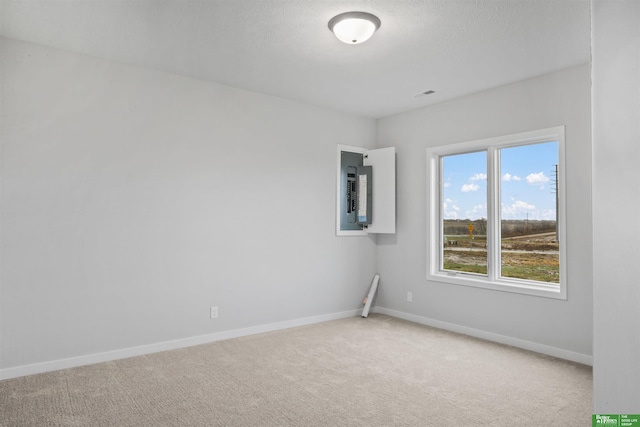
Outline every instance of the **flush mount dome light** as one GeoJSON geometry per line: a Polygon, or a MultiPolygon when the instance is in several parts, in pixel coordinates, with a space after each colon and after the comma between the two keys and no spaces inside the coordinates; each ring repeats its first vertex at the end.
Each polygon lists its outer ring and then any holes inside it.
{"type": "Polygon", "coordinates": [[[341,41],[348,44],[358,44],[368,40],[381,25],[380,19],[370,13],[362,12],[346,12],[333,17],[328,24],[329,28],[336,36],[341,41]]]}

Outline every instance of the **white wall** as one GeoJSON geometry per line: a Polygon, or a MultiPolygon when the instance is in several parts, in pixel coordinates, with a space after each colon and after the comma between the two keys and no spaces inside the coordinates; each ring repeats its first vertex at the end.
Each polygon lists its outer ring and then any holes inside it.
{"type": "Polygon", "coordinates": [[[371,146],[375,143],[375,121],[276,98],[163,73],[114,63],[2,38],[1,248],[1,369],[10,368],[254,326],[358,309],[374,272],[375,244],[371,238],[335,238],[335,168],[336,144],[371,146]],[[208,308],[219,305],[220,319],[210,320],[208,308]]]}
{"type": "Polygon", "coordinates": [[[638,173],[640,162],[640,1],[592,1],[593,115],[593,157],[594,323],[594,413],[640,413],[640,217],[640,178],[638,173]]]}
{"type": "Polygon", "coordinates": [[[548,347],[553,353],[589,363],[592,352],[592,306],[591,175],[590,66],[584,65],[552,74],[480,93],[433,106],[387,118],[378,121],[378,147],[395,145],[397,149],[397,210],[398,214],[397,235],[378,237],[377,268],[383,282],[377,303],[381,307],[410,315],[411,319],[446,325],[459,329],[472,328],[487,337],[516,339],[519,344],[533,343],[535,348],[548,347]],[[567,301],[426,281],[426,147],[480,139],[550,127],[566,125],[566,136],[568,287],[567,301]],[[407,291],[413,292],[413,302],[407,302],[407,291]]]}

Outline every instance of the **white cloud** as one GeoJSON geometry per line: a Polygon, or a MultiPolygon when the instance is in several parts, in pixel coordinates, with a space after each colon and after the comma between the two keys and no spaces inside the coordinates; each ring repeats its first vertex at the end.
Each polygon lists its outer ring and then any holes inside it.
{"type": "Polygon", "coordinates": [[[486,218],[487,214],[486,213],[486,206],[480,204],[479,205],[475,205],[472,209],[466,212],[466,217],[472,219],[482,218],[486,218]]]}
{"type": "Polygon", "coordinates": [[[444,201],[443,206],[444,219],[457,219],[458,217],[458,213],[460,209],[457,205],[456,206],[454,201],[448,198],[444,201]]]}
{"type": "Polygon", "coordinates": [[[477,173],[475,174],[469,178],[470,181],[485,180],[487,179],[487,175],[482,173],[477,173]]]}
{"type": "Polygon", "coordinates": [[[544,189],[544,185],[548,182],[549,182],[550,178],[546,176],[543,172],[538,172],[540,173],[533,173],[529,174],[526,178],[528,184],[533,185],[539,185],[540,189],[544,189]]]}
{"type": "Polygon", "coordinates": [[[443,185],[444,188],[447,188],[451,186],[451,183],[449,182],[445,182],[443,185]]]}
{"type": "Polygon", "coordinates": [[[477,184],[472,183],[470,184],[464,184],[461,189],[462,192],[467,192],[476,191],[479,189],[479,185],[477,184]]]}
{"type": "Polygon", "coordinates": [[[554,209],[549,209],[541,212],[540,211],[539,217],[541,218],[537,218],[535,219],[548,220],[555,220],[556,218],[556,213],[554,209]]]}
{"type": "Polygon", "coordinates": [[[521,181],[521,179],[520,177],[516,175],[512,175],[508,173],[505,173],[502,178],[504,182],[505,180],[506,182],[513,181],[521,181]]]}
{"type": "Polygon", "coordinates": [[[521,219],[525,217],[527,213],[535,210],[536,209],[535,205],[519,200],[517,200],[509,205],[502,204],[502,217],[505,219],[521,219]]]}
{"type": "Polygon", "coordinates": [[[443,208],[446,210],[450,210],[459,211],[460,209],[455,203],[452,199],[447,198],[444,202],[443,204],[443,208]]]}

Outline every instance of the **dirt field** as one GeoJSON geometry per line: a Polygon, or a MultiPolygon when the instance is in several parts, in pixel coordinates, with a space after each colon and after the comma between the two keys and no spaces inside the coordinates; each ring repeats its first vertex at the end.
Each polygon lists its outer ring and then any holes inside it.
{"type": "MultiPolygon", "coordinates": [[[[503,239],[502,244],[502,276],[518,278],[555,283],[559,283],[559,245],[555,240],[555,233],[546,233],[542,235],[525,236],[503,239]]],[[[449,270],[486,274],[487,270],[487,257],[483,239],[474,240],[473,249],[468,250],[470,242],[468,238],[463,240],[456,236],[458,242],[453,244],[446,244],[444,250],[444,269],[449,270]]],[[[448,238],[447,242],[451,242],[453,238],[448,238]]]]}

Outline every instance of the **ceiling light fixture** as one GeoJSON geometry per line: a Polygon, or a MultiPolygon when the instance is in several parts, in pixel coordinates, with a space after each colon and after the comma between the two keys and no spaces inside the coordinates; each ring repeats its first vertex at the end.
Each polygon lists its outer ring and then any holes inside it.
{"type": "Polygon", "coordinates": [[[381,22],[379,18],[369,13],[363,12],[346,12],[333,17],[328,24],[329,29],[335,34],[338,39],[347,44],[359,44],[369,39],[380,26],[381,22]]]}

